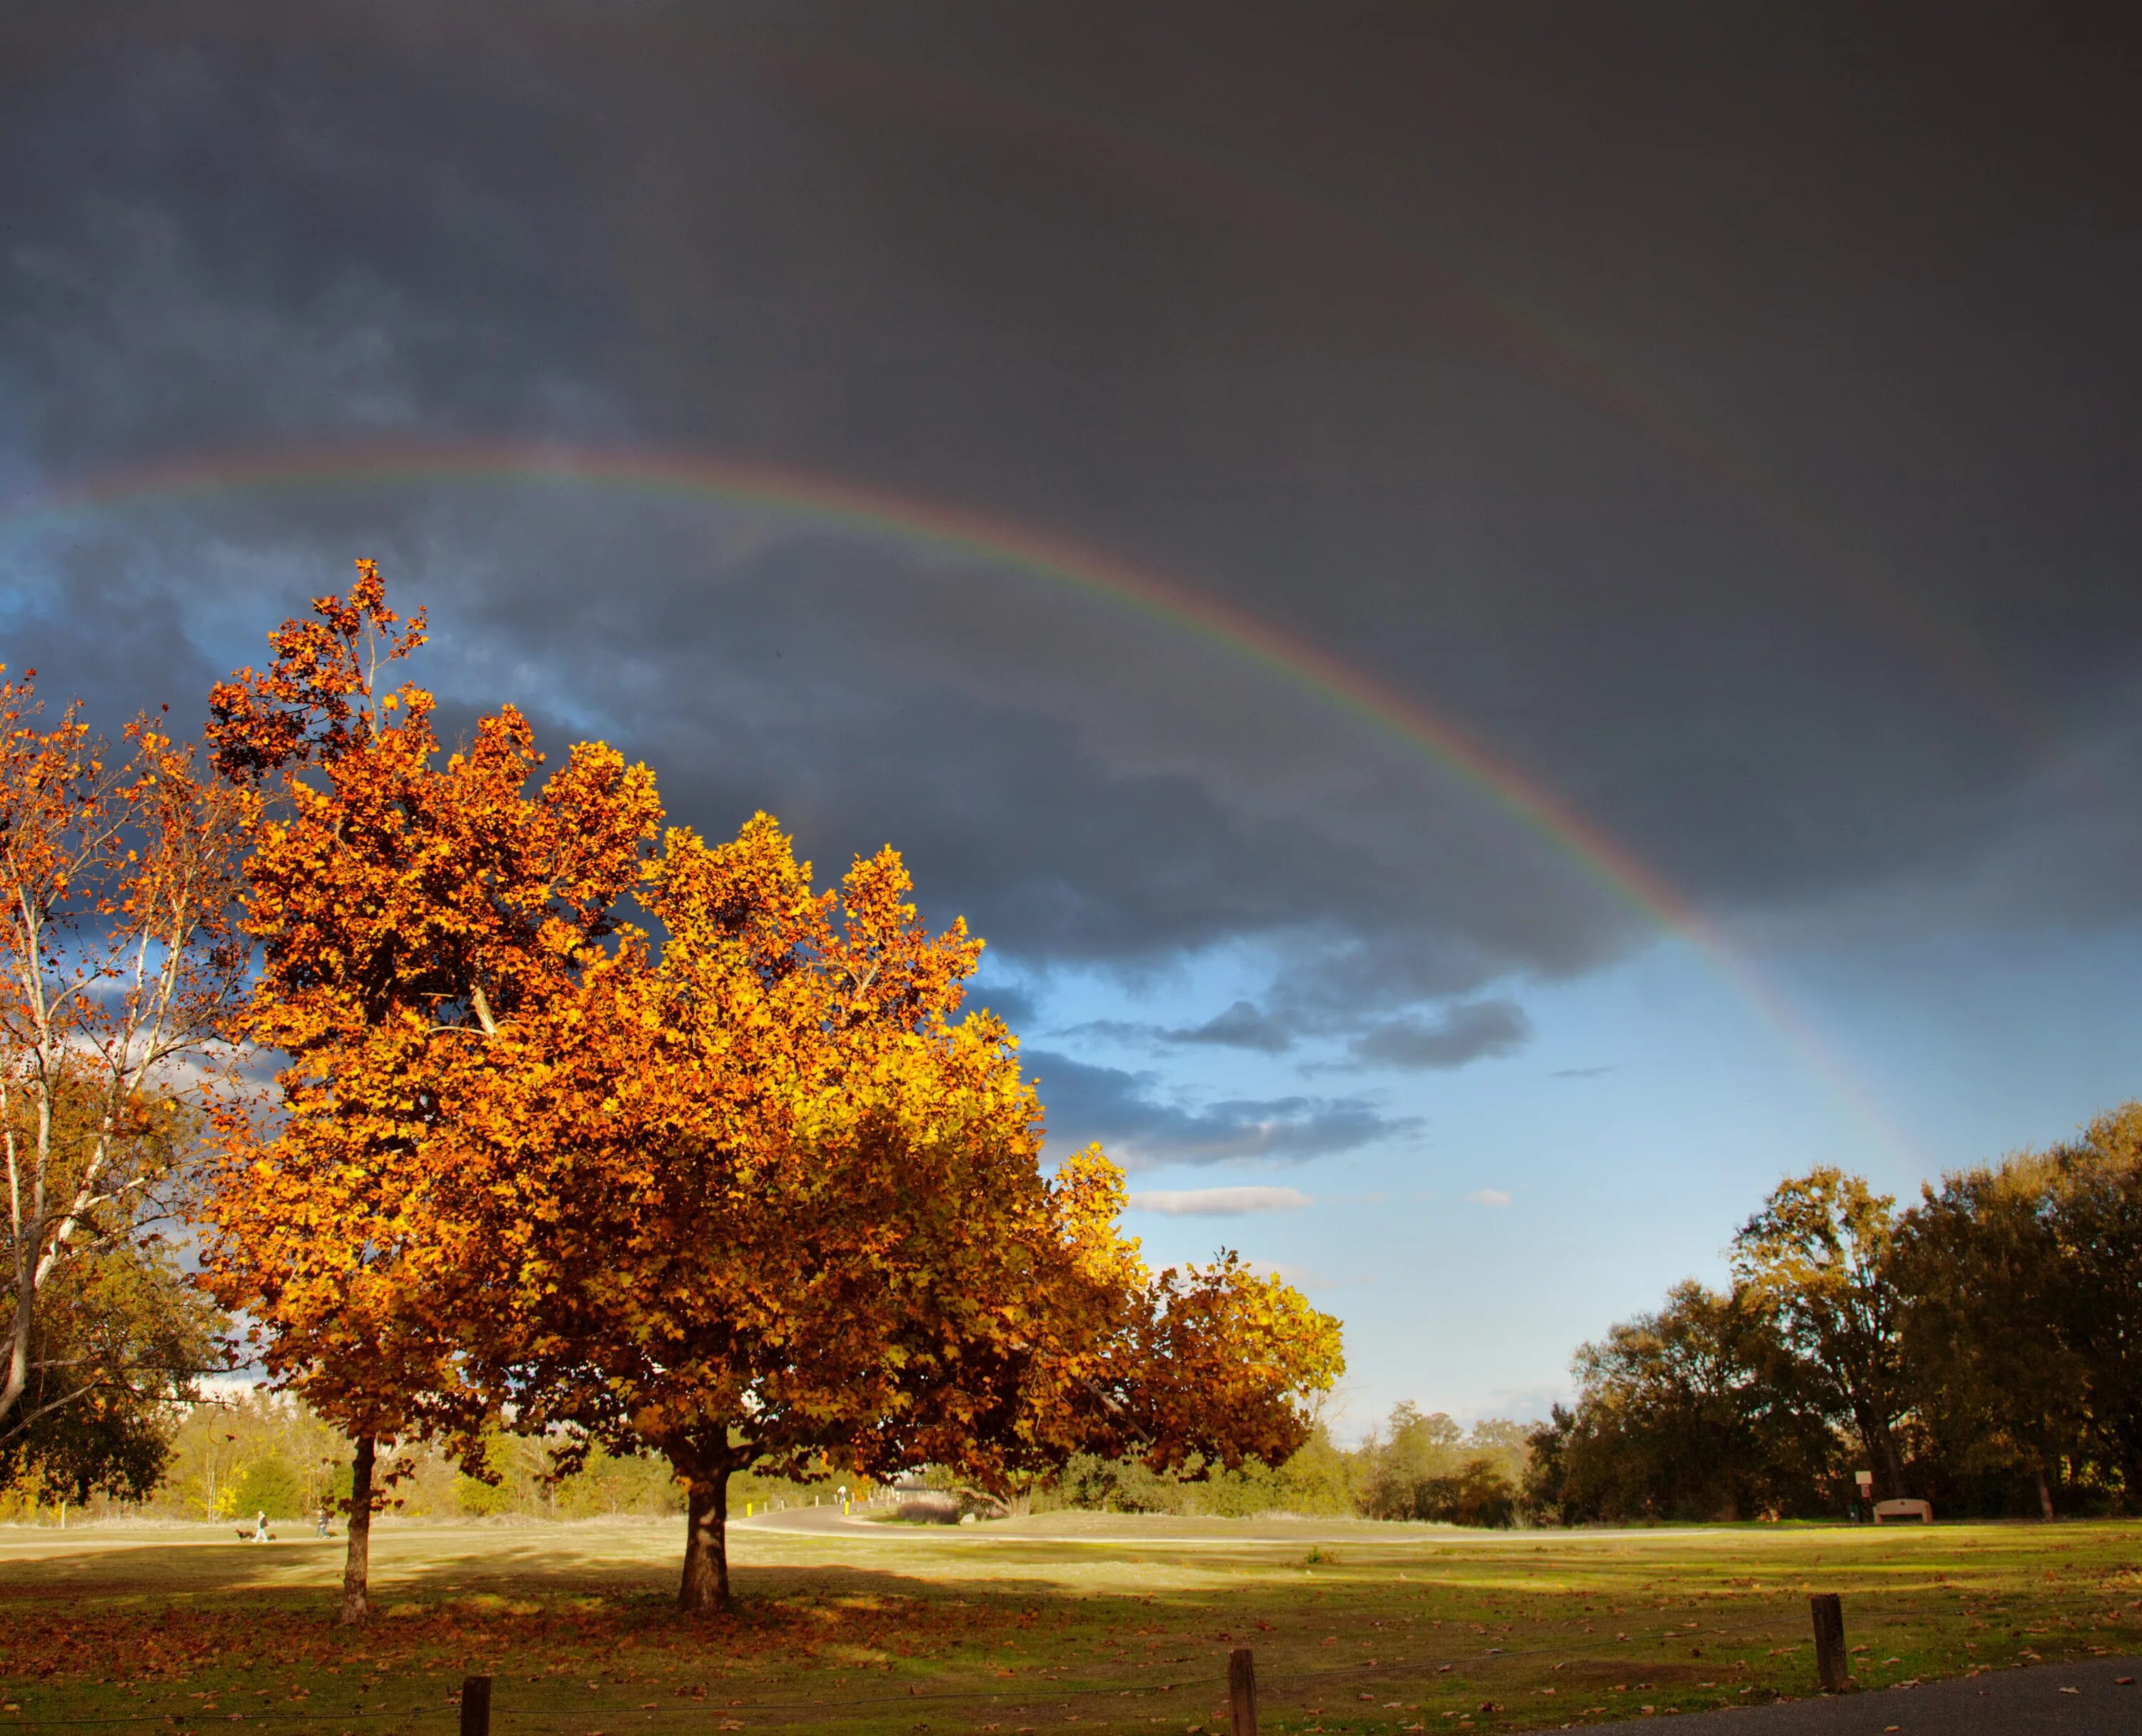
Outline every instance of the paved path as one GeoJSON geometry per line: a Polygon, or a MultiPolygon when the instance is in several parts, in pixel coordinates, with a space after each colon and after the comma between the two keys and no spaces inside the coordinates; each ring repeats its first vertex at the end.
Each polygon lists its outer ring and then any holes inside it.
{"type": "Polygon", "coordinates": [[[881,1522],[868,1517],[843,1514],[837,1504],[826,1507],[789,1508],[777,1512],[757,1514],[748,1519],[732,1514],[726,1526],[729,1531],[772,1531],[864,1536],[884,1541],[901,1533],[890,1531],[881,1522]]]}
{"type": "Polygon", "coordinates": [[[1676,1736],[1878,1736],[1893,1730],[1904,1736],[2123,1736],[2142,1732],[2142,1686],[2117,1684],[2116,1677],[2142,1677],[2142,1659],[2127,1658],[2001,1670],[1972,1678],[1868,1693],[1634,1721],[1603,1729],[1671,1730],[1676,1736]]]}

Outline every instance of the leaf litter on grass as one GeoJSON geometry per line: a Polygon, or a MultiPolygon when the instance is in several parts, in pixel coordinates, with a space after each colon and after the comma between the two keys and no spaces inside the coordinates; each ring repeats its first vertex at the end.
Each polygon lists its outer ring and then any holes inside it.
{"type": "Polygon", "coordinates": [[[1804,1585],[1843,1591],[1863,1686],[2142,1644],[2134,1526],[1943,1527],[1911,1540],[1843,1531],[1659,1531],[1632,1541],[1558,1533],[1531,1544],[1412,1527],[1347,1527],[1343,1561],[1302,1583],[1300,1528],[1216,1527],[1212,1548],[1121,1521],[1111,1538],[1043,1547],[1017,1531],[861,1546],[758,1539],[738,1571],[743,1600],[730,1616],[686,1621],[668,1596],[668,1530],[632,1533],[637,1551],[590,1551],[570,1527],[514,1537],[519,1568],[505,1585],[476,1536],[456,1544],[406,1531],[406,1558],[382,1550],[381,1582],[397,1613],[355,1633],[334,1627],[326,1586],[215,1591],[181,1571],[160,1590],[155,1550],[129,1551],[124,1574],[12,1572],[0,1591],[7,1694],[27,1719],[57,1715],[251,1716],[300,1705],[316,1716],[363,1711],[367,1733],[421,1723],[441,1730],[464,1673],[491,1674],[505,1736],[570,1736],[560,1718],[597,1721],[613,1736],[705,1726],[709,1709],[762,1729],[958,1732],[1029,1723],[1152,1730],[1156,1715],[1182,1729],[1208,1706],[1233,1644],[1253,1643],[1271,1729],[1390,1729],[1402,1720],[1517,1729],[1806,1694],[1813,1686],[1804,1585]],[[2053,1542],[2075,1552],[2050,1582],[2042,1565],[2053,1542]]]}

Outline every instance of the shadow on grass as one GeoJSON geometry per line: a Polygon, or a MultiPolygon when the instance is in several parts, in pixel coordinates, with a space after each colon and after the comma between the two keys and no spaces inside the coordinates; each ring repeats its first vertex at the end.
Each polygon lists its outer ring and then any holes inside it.
{"type": "MultiPolygon", "coordinates": [[[[201,1605],[313,1602],[331,1606],[338,1597],[345,1545],[308,1541],[304,1546],[166,1542],[98,1549],[94,1554],[11,1561],[0,1584],[0,1602],[57,1602],[79,1615],[97,1605],[165,1602],[201,1605]]],[[[375,1551],[370,1578],[373,1601],[382,1611],[410,1605],[409,1614],[462,1601],[478,1612],[517,1614],[516,1602],[664,1606],[673,1604],[683,1549],[674,1564],[624,1546],[609,1550],[586,1538],[563,1561],[556,1539],[503,1531],[480,1544],[443,1551],[375,1551]]],[[[924,1600],[978,1597],[1018,1601],[1057,1595],[1059,1588],[1046,1580],[994,1576],[969,1583],[938,1575],[904,1573],[837,1562],[731,1566],[732,1583],[739,1607],[806,1594],[924,1600]]]]}

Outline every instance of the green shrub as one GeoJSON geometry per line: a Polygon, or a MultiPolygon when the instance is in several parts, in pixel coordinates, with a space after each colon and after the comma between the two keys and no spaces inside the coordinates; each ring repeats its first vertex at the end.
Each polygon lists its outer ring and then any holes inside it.
{"type": "Polygon", "coordinates": [[[1416,1488],[1413,1517],[1478,1528],[1508,1528],[1515,1524],[1518,1507],[1518,1490],[1492,1462],[1476,1459],[1455,1475],[1425,1478],[1416,1488]]]}
{"type": "Polygon", "coordinates": [[[245,1467],[231,1492],[234,1512],[244,1519],[264,1511],[270,1520],[292,1520],[300,1516],[304,1501],[303,1482],[295,1469],[279,1455],[269,1455],[254,1460],[245,1467]]]}

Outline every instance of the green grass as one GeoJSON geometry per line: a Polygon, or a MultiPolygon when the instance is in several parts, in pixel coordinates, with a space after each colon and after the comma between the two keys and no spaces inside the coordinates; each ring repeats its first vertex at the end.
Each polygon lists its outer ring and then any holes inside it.
{"type": "Polygon", "coordinates": [[[1226,1655],[1235,1645],[1255,1646],[1266,1731],[1524,1730],[1809,1694],[1814,1685],[1807,1592],[1841,1591],[1860,1686],[2142,1648],[2142,1526],[2118,1524],[1728,1527],[1611,1533],[1486,1533],[1338,1521],[1198,1521],[1059,1514],[960,1529],[888,1526],[824,1536],[739,1526],[733,1534],[738,1609],[715,1621],[684,1621],[669,1606],[682,1521],[437,1526],[382,1522],[374,1541],[375,1622],[352,1633],[332,1625],[341,1543],[239,1544],[227,1526],[0,1532],[0,1734],[44,1719],[140,1718],[146,1729],[203,1733],[239,1721],[297,1736],[450,1732],[462,1674],[491,1674],[499,1736],[659,1736],[722,1729],[920,1733],[1222,1730],[1226,1655]]]}

